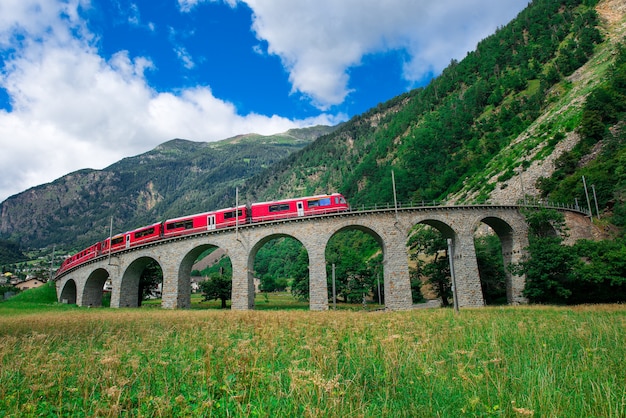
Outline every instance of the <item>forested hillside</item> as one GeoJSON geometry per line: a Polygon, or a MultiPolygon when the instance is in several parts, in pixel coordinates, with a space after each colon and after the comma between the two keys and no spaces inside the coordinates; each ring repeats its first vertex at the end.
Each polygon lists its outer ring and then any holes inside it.
{"type": "MultiPolygon", "coordinates": [[[[393,201],[391,169],[394,171],[398,200],[417,202],[439,200],[468,203],[522,199],[522,193],[502,193],[516,177],[534,165],[542,166],[541,175],[548,179],[555,168],[544,162],[563,152],[563,144],[574,144],[589,134],[583,116],[586,97],[610,78],[619,41],[623,39],[622,26],[613,27],[595,9],[596,1],[569,0],[565,1],[539,0],[533,2],[511,22],[483,41],[460,62],[452,61],[442,74],[427,86],[395,98],[353,119],[332,134],[321,138],[310,146],[282,161],[269,172],[262,173],[246,183],[246,192],[251,200],[340,190],[355,205],[393,201]]],[[[527,194],[553,198],[573,203],[576,197],[582,202],[584,197],[579,188],[570,189],[568,194],[551,193],[554,187],[535,188],[534,184],[540,176],[526,174],[527,194]]],[[[601,119],[595,141],[617,123],[619,117],[601,119]]],[[[618,15],[623,23],[623,5],[617,2],[602,2],[603,6],[618,15]]],[[[611,199],[609,189],[603,203],[611,199]]]]}

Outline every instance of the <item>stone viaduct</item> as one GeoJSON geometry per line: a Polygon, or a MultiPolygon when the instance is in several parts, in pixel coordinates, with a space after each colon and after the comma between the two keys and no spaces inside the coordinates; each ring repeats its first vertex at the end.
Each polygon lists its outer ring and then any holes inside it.
{"type": "MultiPolygon", "coordinates": [[[[58,300],[85,306],[100,306],[104,284],[110,277],[112,284],[111,307],[134,307],[138,305],[139,278],[146,265],[155,259],[163,271],[162,306],[170,309],[191,307],[190,273],[193,265],[199,255],[207,249],[218,247],[225,251],[232,264],[232,309],[245,310],[254,308],[253,266],[256,253],[266,242],[279,237],[291,237],[296,239],[306,248],[309,258],[310,310],[327,310],[329,305],[325,251],[330,238],[340,231],[355,229],[370,233],[382,247],[385,306],[386,310],[403,310],[412,308],[407,245],[410,230],[417,224],[426,224],[436,228],[447,238],[451,239],[457,298],[460,307],[479,307],[484,305],[474,245],[474,234],[482,223],[490,226],[500,238],[504,265],[520,261],[528,241],[527,224],[518,206],[498,205],[479,205],[475,206],[430,206],[395,209],[352,211],[328,215],[296,218],[209,231],[155,242],[100,257],[55,277],[58,300]]],[[[527,302],[522,294],[525,278],[507,273],[507,299],[510,304],[519,304],[527,302]]],[[[584,213],[566,209],[568,217],[585,219],[584,213]]]]}

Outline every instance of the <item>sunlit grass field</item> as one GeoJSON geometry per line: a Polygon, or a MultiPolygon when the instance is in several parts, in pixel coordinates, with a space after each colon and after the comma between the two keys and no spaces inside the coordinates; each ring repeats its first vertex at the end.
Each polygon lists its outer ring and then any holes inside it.
{"type": "MultiPolygon", "coordinates": [[[[168,311],[157,308],[123,309],[91,309],[21,300],[0,303],[0,416],[175,416],[404,417],[456,416],[626,417],[626,305],[567,307],[505,307],[461,310],[458,315],[449,309],[429,309],[400,312],[365,311],[360,309],[317,312],[299,309],[261,310],[263,298],[256,300],[259,310],[246,312],[202,309],[168,311]]],[[[266,305],[279,305],[269,297],[266,305]]]]}

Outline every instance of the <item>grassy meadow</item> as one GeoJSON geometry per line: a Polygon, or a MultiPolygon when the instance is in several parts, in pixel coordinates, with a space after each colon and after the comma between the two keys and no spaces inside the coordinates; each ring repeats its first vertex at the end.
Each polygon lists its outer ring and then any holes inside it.
{"type": "Polygon", "coordinates": [[[18,299],[0,303],[0,417],[47,416],[132,416],[369,417],[492,416],[515,417],[626,417],[626,305],[566,307],[505,307],[461,310],[458,315],[449,309],[429,309],[398,312],[346,310],[314,312],[303,310],[260,310],[247,312],[200,309],[170,311],[156,308],[124,309],[90,309],[18,299]]]}

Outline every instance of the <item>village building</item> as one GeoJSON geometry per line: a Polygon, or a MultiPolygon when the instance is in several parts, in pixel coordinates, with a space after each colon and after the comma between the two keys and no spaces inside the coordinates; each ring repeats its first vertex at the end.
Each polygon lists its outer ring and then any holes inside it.
{"type": "Polygon", "coordinates": [[[45,284],[46,282],[47,281],[39,278],[34,277],[32,278],[27,278],[27,280],[20,282],[15,284],[15,288],[16,287],[22,291],[30,289],[39,287],[45,284]]]}

